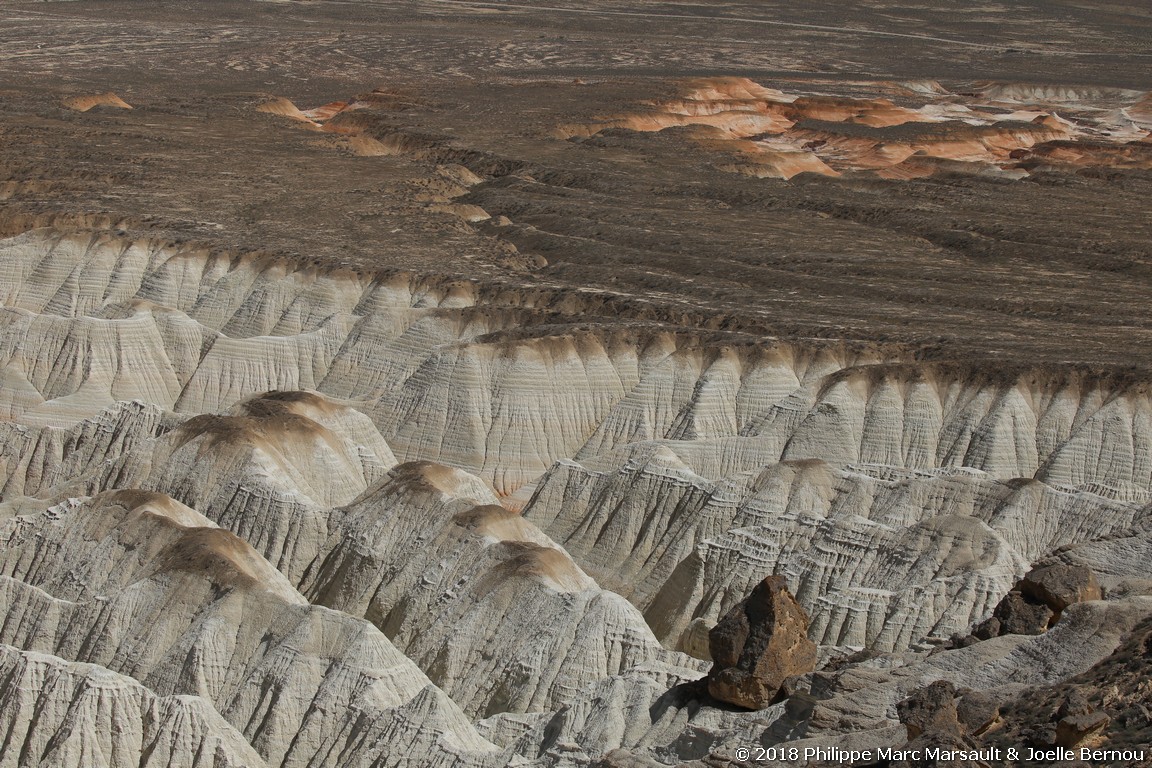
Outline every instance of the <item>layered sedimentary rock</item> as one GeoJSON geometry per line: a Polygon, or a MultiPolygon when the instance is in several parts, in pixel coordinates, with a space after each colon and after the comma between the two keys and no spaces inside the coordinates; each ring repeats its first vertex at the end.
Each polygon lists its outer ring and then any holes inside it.
{"type": "Polygon", "coordinates": [[[0,763],[6,768],[42,764],[108,766],[138,766],[148,768],[187,765],[193,768],[263,768],[267,765],[242,736],[200,696],[157,696],[130,677],[111,672],[103,666],[70,662],[51,655],[20,650],[3,644],[0,648],[0,672],[9,694],[0,699],[0,724],[5,735],[0,763]]]}
{"type": "Polygon", "coordinates": [[[327,609],[310,606],[279,573],[242,540],[164,495],[135,491],[117,491],[56,506],[41,514],[10,519],[3,525],[2,598],[6,620],[0,631],[2,643],[84,664],[96,664],[139,681],[157,696],[197,696],[221,714],[269,764],[284,765],[387,764],[451,764],[465,753],[484,763],[495,749],[477,735],[455,705],[370,624],[327,609]]]}
{"type": "MultiPolygon", "coordinates": [[[[611,325],[576,321],[580,312],[609,312],[593,299],[483,290],[470,283],[323,269],[257,255],[237,256],[150,240],[40,231],[5,242],[3,367],[3,587],[9,620],[0,633],[25,670],[64,670],[44,702],[74,701],[75,676],[97,664],[129,686],[139,734],[162,732],[165,745],[210,744],[223,762],[259,759],[268,764],[585,765],[616,749],[613,759],[691,763],[750,742],[859,747],[905,743],[895,704],[939,678],[1003,701],[1034,686],[1053,686],[1107,658],[1147,613],[1152,434],[1147,391],[1136,381],[1079,370],[1023,369],[992,373],[973,365],[917,362],[902,346],[714,337],[657,320],[611,325]],[[805,614],[817,669],[752,702],[755,713],[720,707],[705,683],[708,632],[772,572],[785,576],[805,614]],[[952,648],[945,638],[972,634],[1031,567],[1090,567],[1103,587],[1051,608],[1039,636],[1005,635],[952,648]],[[193,713],[171,724],[174,700],[193,713]]],[[[65,738],[51,717],[39,725],[15,719],[26,743],[65,738]]]]}
{"type": "Polygon", "coordinates": [[[90,418],[63,429],[28,425],[10,421],[0,422],[0,431],[3,435],[0,451],[4,462],[3,496],[6,500],[24,495],[31,496],[96,470],[103,463],[120,459],[139,445],[176,427],[183,419],[155,405],[138,401],[118,402],[90,418]]]}
{"type": "Polygon", "coordinates": [[[217,523],[242,536],[296,584],[329,535],[328,509],[356,498],[397,462],[390,449],[366,415],[309,392],[273,392],[238,403],[229,415],[203,415],[189,419],[170,432],[102,465],[73,485],[79,493],[110,487],[132,487],[164,492],[201,511],[217,523]]]}
{"type": "Polygon", "coordinates": [[[306,577],[303,590],[315,602],[371,619],[468,712],[480,717],[503,712],[539,712],[557,708],[592,683],[648,661],[674,657],[661,648],[637,610],[618,595],[602,590],[566,554],[532,524],[497,505],[495,498],[476,477],[441,466],[423,463],[398,466],[384,481],[337,514],[339,519],[324,556],[306,577]]]}
{"type": "Polygon", "coordinates": [[[588,457],[644,440],[721,440],[711,461],[743,469],[781,458],[873,463],[920,469],[965,465],[1005,478],[1034,476],[1049,483],[1140,497],[1152,477],[1147,394],[1135,390],[1116,398],[1118,384],[1086,374],[1032,372],[996,377],[961,368],[908,366],[900,351],[782,343],[761,347],[700,347],[699,338],[651,329],[589,331],[552,316],[522,311],[532,296],[505,296],[505,309],[477,312],[475,290],[465,285],[422,285],[408,278],[321,271],[267,258],[234,258],[154,242],[32,233],[8,242],[3,263],[10,332],[0,339],[10,417],[30,423],[69,426],[122,400],[137,399],[188,414],[218,412],[263,391],[309,389],[361,402],[400,459],[432,458],[481,473],[507,494],[539,476],[557,458],[588,457]],[[1096,463],[1097,446],[1116,458],[1096,463]],[[564,379],[563,392],[541,383],[564,379]],[[501,334],[518,325],[534,330],[501,334]]]}
{"type": "Polygon", "coordinates": [[[927,635],[946,637],[985,617],[1033,561],[1048,552],[1081,539],[1103,538],[1125,530],[1144,515],[1142,505],[1059,491],[1036,481],[1002,482],[972,470],[908,471],[874,465],[834,466],[818,460],[787,461],[713,482],[699,476],[673,453],[676,444],[665,444],[611,472],[589,470],[576,463],[559,463],[541,482],[525,513],[608,584],[620,590],[643,610],[660,638],[687,651],[700,645],[692,639],[722,616],[767,572],[786,573],[812,621],[813,638],[826,643],[885,648],[904,647],[927,635]]]}
{"type": "Polygon", "coordinates": [[[171,495],[247,540],[316,603],[372,620],[472,715],[546,710],[558,707],[587,685],[656,658],[691,665],[662,649],[637,609],[619,596],[603,590],[542,532],[518,515],[499,506],[491,489],[476,476],[435,463],[409,463],[387,472],[395,462],[385,442],[365,416],[313,393],[272,392],[240,403],[232,415],[195,417],[115,460],[109,460],[70,486],[76,493],[121,484],[171,495]],[[525,635],[520,625],[502,619],[514,610],[533,616],[537,631],[525,635]]]}

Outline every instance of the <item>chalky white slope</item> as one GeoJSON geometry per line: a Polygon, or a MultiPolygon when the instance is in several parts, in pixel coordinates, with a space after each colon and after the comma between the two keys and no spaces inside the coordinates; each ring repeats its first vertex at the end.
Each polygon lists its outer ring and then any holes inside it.
{"type": "MultiPolygon", "coordinates": [[[[97,664],[138,681],[156,696],[198,696],[231,724],[269,765],[450,765],[466,754],[475,762],[497,764],[495,749],[477,734],[457,707],[374,627],[364,621],[308,604],[279,573],[240,539],[165,495],[141,491],[110,491],[87,500],[71,500],[39,514],[12,518],[0,529],[0,603],[6,618],[0,630],[0,643],[87,664],[97,664]]],[[[216,738],[231,739],[226,730],[216,738]]]]}
{"type": "Polygon", "coordinates": [[[159,768],[183,764],[195,768],[262,768],[267,764],[251,747],[206,701],[194,695],[159,697],[128,676],[118,675],[101,666],[66,661],[58,657],[0,645],[0,678],[6,680],[10,693],[0,700],[0,728],[6,736],[0,744],[0,766],[11,768],[41,764],[159,768]]]}
{"type": "Polygon", "coordinates": [[[895,650],[909,647],[927,636],[948,637],[985,617],[1032,561],[1067,544],[1108,537],[1131,526],[1145,507],[1132,502],[1110,501],[1087,493],[1058,490],[1034,480],[998,481],[977,470],[945,469],[914,471],[872,464],[836,466],[816,459],[786,461],[712,482],[698,475],[665,444],[647,450],[612,472],[595,472],[573,462],[560,462],[545,476],[525,513],[600,578],[639,605],[662,641],[690,652],[703,652],[701,635],[752,589],[763,573],[782,572],[812,618],[810,637],[824,644],[895,650]]]}
{"type": "MultiPolygon", "coordinates": [[[[972,366],[918,363],[899,348],[831,341],[785,342],[701,333],[658,323],[618,322],[591,296],[564,296],[398,274],[367,274],[92,232],[37,230],[0,243],[0,563],[5,664],[30,679],[58,681],[17,688],[52,709],[90,706],[78,692],[89,678],[112,681],[131,725],[111,764],[148,765],[138,743],[147,735],[189,766],[213,749],[220,764],[321,765],[582,765],[619,746],[638,760],[675,764],[754,739],[766,744],[807,736],[819,744],[899,742],[892,706],[914,686],[943,677],[973,688],[1053,683],[1112,652],[1125,628],[1147,613],[1152,451],[1152,404],[1146,387],[1075,370],[986,371],[972,366]],[[883,656],[843,663],[805,698],[749,715],[716,708],[690,684],[706,670],[706,630],[767,574],[780,572],[811,616],[810,635],[826,660],[863,647],[883,656]],[[932,645],[986,617],[1031,562],[1051,558],[1091,565],[1109,590],[1107,601],[1078,608],[1041,638],[1002,638],[930,656],[932,645]]],[[[108,751],[55,716],[32,722],[12,714],[11,738],[30,745],[20,766],[108,751]]],[[[4,684],[0,712],[18,712],[15,687],[4,684]]]]}
{"type": "Polygon", "coordinates": [[[617,594],[600,589],[560,548],[532,524],[500,506],[478,478],[439,464],[403,464],[349,507],[339,511],[327,555],[309,575],[302,589],[314,602],[371,619],[471,715],[479,717],[505,712],[539,712],[560,708],[597,681],[653,660],[699,666],[661,647],[637,609],[617,594]]]}

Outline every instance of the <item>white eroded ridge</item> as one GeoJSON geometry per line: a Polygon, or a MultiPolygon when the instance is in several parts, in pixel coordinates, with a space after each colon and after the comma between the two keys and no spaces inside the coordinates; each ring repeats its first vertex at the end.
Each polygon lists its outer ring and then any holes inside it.
{"type": "Polygon", "coordinates": [[[835,341],[756,340],[599,316],[593,299],[398,273],[352,272],[98,232],[37,230],[0,242],[0,575],[3,748],[0,765],[427,766],[586,765],[619,748],[639,765],[694,761],[753,740],[841,747],[901,744],[894,704],[916,688],[942,678],[975,691],[1056,684],[1101,662],[1152,610],[1146,567],[1152,547],[1152,406],[1146,386],[1078,369],[984,370],[975,365],[920,362],[902,348],[835,341]],[[708,669],[708,631],[768,574],[781,574],[807,614],[822,662],[864,650],[815,674],[808,698],[747,714],[706,704],[695,685],[708,669]],[[1050,632],[946,647],[945,641],[985,619],[1035,562],[1087,565],[1099,576],[1107,598],[1068,607],[1050,632]]]}

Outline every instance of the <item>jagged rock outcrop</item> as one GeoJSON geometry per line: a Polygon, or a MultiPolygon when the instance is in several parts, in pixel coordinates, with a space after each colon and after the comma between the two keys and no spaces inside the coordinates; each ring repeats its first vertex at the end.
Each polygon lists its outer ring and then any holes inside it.
{"type": "Polygon", "coordinates": [[[817,657],[815,644],[807,638],[808,617],[789,592],[784,577],[768,576],[709,632],[710,650],[713,666],[708,675],[708,693],[716,699],[752,710],[761,709],[776,701],[789,678],[813,671],[817,657]]]}
{"type": "Polygon", "coordinates": [[[1094,573],[1089,568],[1066,565],[1057,563],[1032,569],[1022,578],[1017,587],[1022,593],[1049,606],[1054,611],[1054,620],[1058,620],[1059,614],[1071,604],[1102,599],[1103,595],[1094,573]]]}
{"type": "Polygon", "coordinates": [[[938,681],[930,685],[912,692],[912,696],[896,705],[900,720],[908,731],[908,742],[899,751],[901,757],[889,763],[900,768],[916,768],[920,766],[935,766],[953,768],[981,768],[989,764],[978,757],[968,758],[969,754],[979,755],[978,745],[969,737],[968,729],[959,720],[955,688],[949,681],[938,681]],[[930,757],[931,749],[945,755],[939,758],[930,757]]]}
{"type": "Polygon", "coordinates": [[[955,700],[956,696],[956,689],[949,681],[939,681],[912,692],[911,696],[897,704],[897,711],[900,721],[906,728],[910,740],[915,740],[928,731],[962,733],[955,700]]]}
{"type": "Polygon", "coordinates": [[[977,635],[987,637],[1003,634],[1039,634],[1047,630],[1054,618],[1054,611],[1047,605],[1029,598],[1019,591],[1013,590],[998,603],[992,618],[978,628],[977,635]]]}
{"type": "Polygon", "coordinates": [[[1095,709],[1079,690],[1074,690],[1061,705],[1055,714],[1056,724],[1054,741],[1056,746],[1067,748],[1080,747],[1092,742],[1111,722],[1110,716],[1105,712],[1095,709]]]}

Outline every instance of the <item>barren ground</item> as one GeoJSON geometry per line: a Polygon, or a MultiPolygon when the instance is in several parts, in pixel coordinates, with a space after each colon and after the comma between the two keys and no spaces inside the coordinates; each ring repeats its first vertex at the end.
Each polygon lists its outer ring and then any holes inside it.
{"type": "Polygon", "coordinates": [[[889,2],[517,4],[448,1],[159,4],[82,0],[78,2],[0,3],[0,192],[5,233],[56,220],[150,230],[231,250],[263,250],[371,270],[407,270],[564,294],[577,288],[609,292],[616,313],[758,334],[907,341],[927,357],[1148,368],[1152,361],[1147,303],[1152,255],[1152,176],[1143,147],[1140,163],[1042,167],[1023,180],[943,170],[917,179],[883,179],[871,174],[756,178],[723,170],[724,157],[675,129],[654,134],[612,129],[586,140],[555,138],[555,127],[627,113],[682,91],[684,78],[740,76],[791,93],[890,99],[913,107],[925,103],[893,83],[936,81],[950,94],[968,93],[994,82],[1063,87],[1044,108],[1116,109],[1119,89],[1143,92],[1152,87],[1152,12],[1135,2],[1014,1],[965,7],[933,0],[908,8],[889,2]],[[375,90],[386,92],[363,122],[374,135],[401,137],[392,156],[357,156],[339,138],[253,108],[274,96],[305,109],[375,90]],[[463,164],[483,179],[453,203],[477,204],[494,219],[470,224],[438,206],[458,193],[435,169],[446,164],[463,164]],[[135,108],[76,112],[61,105],[64,98],[112,91],[135,108]]]}

